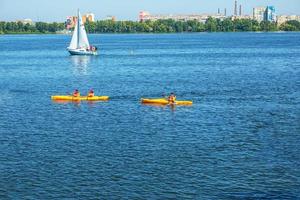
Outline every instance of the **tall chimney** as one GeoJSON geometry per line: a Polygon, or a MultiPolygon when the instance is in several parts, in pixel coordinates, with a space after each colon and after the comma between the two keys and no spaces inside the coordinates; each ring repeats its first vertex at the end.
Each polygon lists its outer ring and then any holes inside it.
{"type": "Polygon", "coordinates": [[[235,0],[234,11],[234,15],[237,16],[237,0],[235,0]]]}

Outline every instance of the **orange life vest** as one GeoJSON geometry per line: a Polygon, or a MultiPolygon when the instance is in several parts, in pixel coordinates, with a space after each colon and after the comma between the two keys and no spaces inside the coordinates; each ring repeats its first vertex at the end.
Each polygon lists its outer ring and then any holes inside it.
{"type": "Polygon", "coordinates": [[[74,92],[73,95],[73,97],[80,97],[80,92],[74,92]]]}
{"type": "Polygon", "coordinates": [[[94,97],[94,93],[95,92],[91,91],[88,93],[88,97],[94,97]]]}
{"type": "Polygon", "coordinates": [[[174,103],[175,103],[176,97],[175,95],[170,95],[168,99],[169,102],[174,103]]]}

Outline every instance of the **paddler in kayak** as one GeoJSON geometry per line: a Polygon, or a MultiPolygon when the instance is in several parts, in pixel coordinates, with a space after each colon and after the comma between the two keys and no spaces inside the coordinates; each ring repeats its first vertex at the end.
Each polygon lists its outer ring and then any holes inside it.
{"type": "Polygon", "coordinates": [[[88,97],[94,97],[94,93],[93,89],[90,89],[88,93],[88,97]]]}
{"type": "Polygon", "coordinates": [[[80,97],[80,93],[78,89],[75,89],[74,93],[73,91],[73,97],[80,97]]]}
{"type": "Polygon", "coordinates": [[[175,104],[176,98],[175,94],[173,93],[172,92],[168,98],[168,103],[171,104],[175,104]]]}

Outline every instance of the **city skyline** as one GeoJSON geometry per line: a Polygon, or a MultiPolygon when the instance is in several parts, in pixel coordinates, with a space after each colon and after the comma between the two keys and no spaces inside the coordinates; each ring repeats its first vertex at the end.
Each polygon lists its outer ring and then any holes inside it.
{"type": "MultiPolygon", "coordinates": [[[[66,16],[74,15],[78,7],[82,13],[93,12],[95,15],[96,20],[106,18],[106,16],[111,15],[116,16],[118,20],[138,20],[138,13],[143,10],[149,11],[150,13],[157,14],[170,14],[209,13],[213,14],[218,12],[218,8],[222,13],[226,7],[227,15],[234,15],[234,0],[218,0],[212,1],[202,0],[190,0],[177,2],[173,2],[169,0],[162,2],[146,0],[124,0],[117,5],[109,0],[101,0],[103,1],[92,0],[85,2],[77,0],[67,0],[63,3],[57,0],[53,0],[50,2],[43,2],[36,0],[12,2],[8,0],[0,0],[0,21],[14,21],[20,19],[30,18],[34,21],[44,21],[51,22],[56,21],[61,22],[65,20],[66,16]]],[[[276,0],[259,0],[261,1],[254,0],[250,1],[244,0],[238,0],[237,2],[238,6],[242,5],[243,14],[252,15],[252,11],[254,7],[271,5],[275,7],[278,15],[284,15],[282,14],[291,15],[293,14],[300,15],[300,5],[298,0],[288,0],[284,1],[276,0]]]]}

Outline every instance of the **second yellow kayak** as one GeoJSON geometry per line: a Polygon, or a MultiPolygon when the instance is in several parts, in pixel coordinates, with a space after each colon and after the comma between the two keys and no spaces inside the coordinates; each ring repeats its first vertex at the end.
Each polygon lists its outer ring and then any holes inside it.
{"type": "Polygon", "coordinates": [[[52,101],[53,100],[64,101],[107,101],[109,98],[109,96],[97,96],[91,97],[85,96],[75,97],[68,95],[70,96],[63,96],[59,95],[57,96],[51,96],[52,101]]]}
{"type": "MultiPolygon", "coordinates": [[[[142,103],[147,104],[156,104],[167,105],[169,104],[168,100],[164,99],[165,98],[154,99],[150,99],[142,98],[141,101],[142,103]]],[[[176,99],[175,104],[176,105],[191,105],[194,103],[191,101],[177,101],[176,99]]]]}

